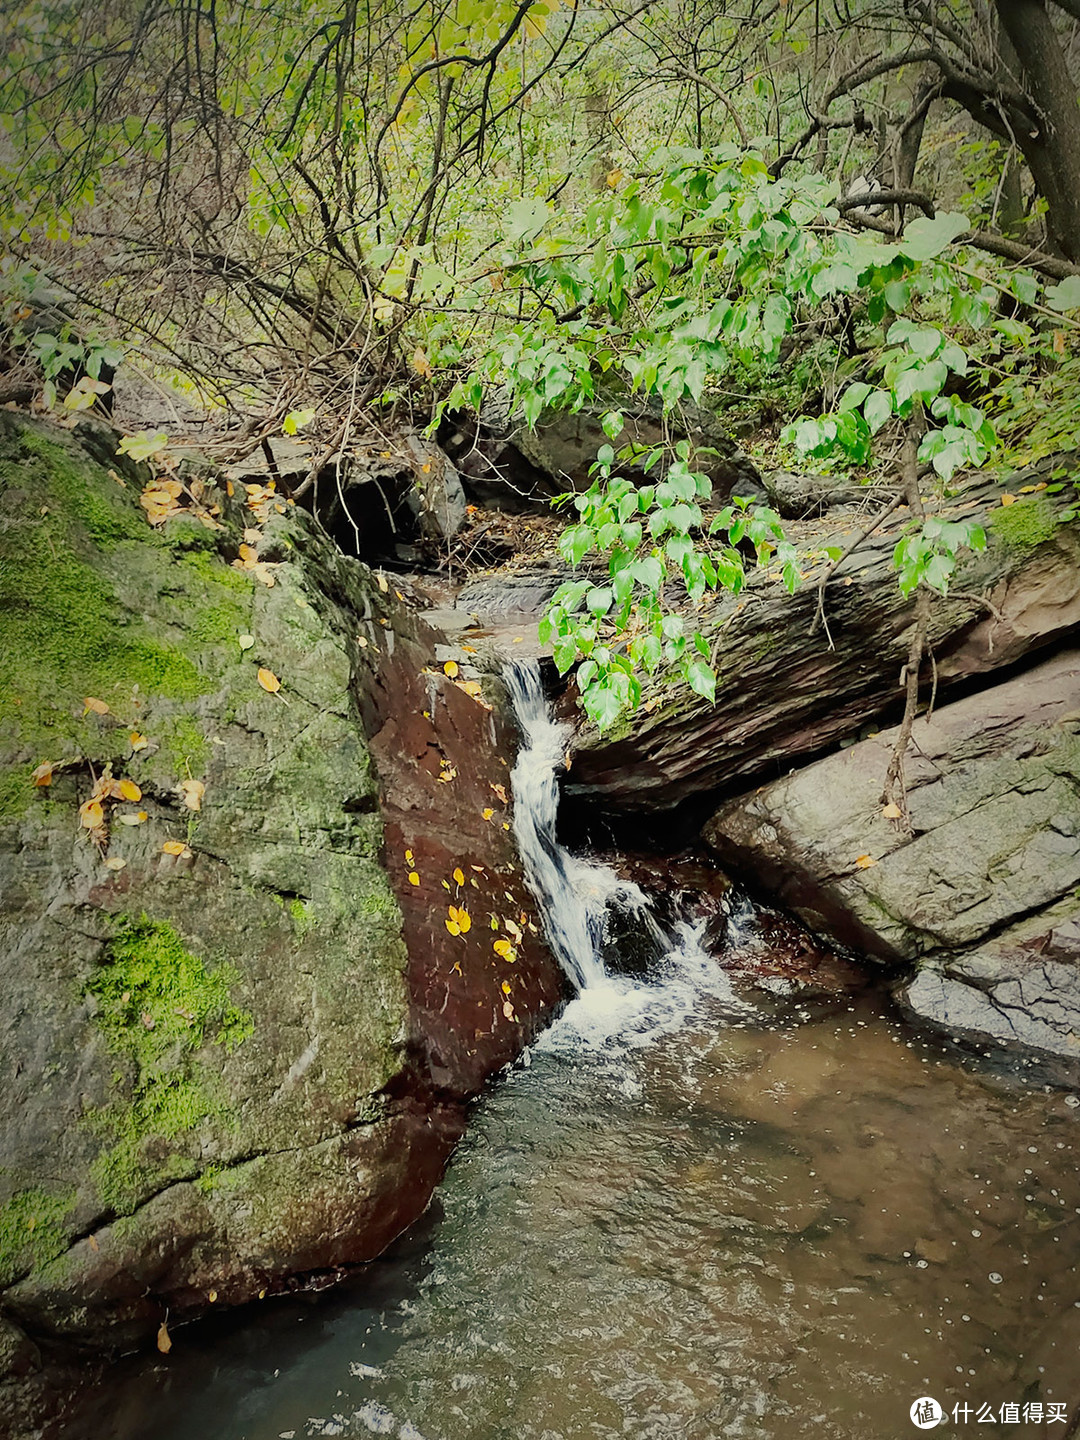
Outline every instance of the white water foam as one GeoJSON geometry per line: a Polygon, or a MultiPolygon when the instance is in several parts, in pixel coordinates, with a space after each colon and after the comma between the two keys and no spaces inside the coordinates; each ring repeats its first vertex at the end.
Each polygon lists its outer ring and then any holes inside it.
{"type": "Polygon", "coordinates": [[[618,1053],[641,1047],[681,1026],[707,996],[711,1009],[733,1020],[753,1011],[736,996],[726,973],[701,946],[703,926],[678,925],[675,935],[666,935],[650,912],[648,898],[634,883],[622,880],[609,867],[571,855],[556,839],[559,771],[563,768],[570,727],[554,721],[545,697],[537,661],[513,662],[504,676],[522,735],[522,745],[511,779],[514,801],[514,828],[527,882],[537,899],[550,945],[579,993],[534,1048],[565,1053],[584,1049],[618,1053]],[[646,980],[608,972],[602,959],[606,924],[611,907],[631,911],[667,950],[655,974],[646,980]]]}

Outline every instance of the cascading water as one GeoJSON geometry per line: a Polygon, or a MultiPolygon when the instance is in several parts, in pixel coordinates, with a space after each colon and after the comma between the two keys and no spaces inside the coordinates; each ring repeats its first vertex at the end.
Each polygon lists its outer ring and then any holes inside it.
{"type": "Polygon", "coordinates": [[[526,877],[540,904],[548,939],[562,966],[580,992],[608,981],[602,954],[607,915],[611,906],[632,910],[666,942],[649,911],[647,898],[635,884],[623,881],[607,867],[572,856],[555,838],[558,803],[558,773],[563,767],[570,728],[553,720],[544,695],[539,665],[535,660],[512,663],[504,677],[523,739],[511,779],[514,801],[514,829],[526,877]]]}
{"type": "Polygon", "coordinates": [[[514,829],[527,882],[536,897],[550,944],[579,995],[544,1043],[557,1046],[567,1037],[573,1043],[608,1044],[616,1038],[624,1045],[637,1045],[682,1023],[703,993],[720,1002],[731,1019],[747,1013],[750,1007],[736,997],[726,974],[699,944],[703,925],[678,924],[675,935],[666,934],[651,914],[648,898],[634,883],[622,880],[609,867],[571,855],[557,840],[558,776],[564,765],[571,728],[554,720],[545,696],[537,661],[512,661],[503,675],[523,740],[511,778],[514,801],[514,829]],[[632,912],[641,925],[650,930],[665,958],[655,974],[644,982],[606,971],[603,956],[606,928],[612,908],[632,912]]]}

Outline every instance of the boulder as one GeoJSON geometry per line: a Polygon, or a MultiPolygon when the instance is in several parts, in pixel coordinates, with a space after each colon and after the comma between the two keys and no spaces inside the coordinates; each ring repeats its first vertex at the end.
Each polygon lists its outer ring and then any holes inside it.
{"type": "Polygon", "coordinates": [[[563,985],[513,856],[504,798],[514,741],[485,702],[433,666],[437,635],[407,615],[388,583],[336,549],[315,524],[267,487],[228,499],[225,490],[193,483],[149,526],[133,472],[100,465],[68,432],[0,413],[0,1057],[0,1360],[0,1432],[14,1435],[48,1413],[42,1380],[64,1356],[139,1343],[159,1328],[372,1258],[421,1213],[463,1126],[466,1100],[525,1044],[561,1000],[563,985]],[[510,913],[526,935],[513,970],[492,950],[487,911],[510,913]],[[476,914],[477,925],[449,930],[450,906],[476,914]],[[243,530],[261,538],[241,557],[243,530]]]}
{"type": "MultiPolygon", "coordinates": [[[[715,705],[680,687],[652,686],[641,712],[601,734],[587,727],[579,734],[569,791],[587,801],[622,810],[663,812],[708,791],[732,794],[759,780],[768,780],[899,711],[903,696],[900,675],[909,647],[914,602],[901,595],[892,558],[894,547],[912,518],[903,506],[837,568],[824,590],[828,631],[814,630],[818,578],[827,563],[826,548],[846,546],[865,522],[854,514],[788,527],[801,555],[804,583],[791,597],[776,577],[754,572],[739,597],[722,596],[693,616],[713,648],[719,678],[715,705]]],[[[986,551],[963,556],[950,595],[934,600],[929,633],[937,670],[924,665],[923,685],[936,684],[940,695],[1034,656],[1039,650],[1062,642],[1080,623],[1080,524],[1058,520],[1057,501],[1036,494],[1003,508],[999,486],[980,479],[946,501],[939,513],[947,519],[981,518],[990,537],[986,551]]],[[[1018,474],[1014,489],[1031,480],[1018,474]]]]}
{"type": "Polygon", "coordinates": [[[1080,1084],[1080,652],[1071,651],[916,721],[905,771],[912,832],[883,814],[881,791],[896,732],[884,732],[721,806],[704,827],[704,835],[726,864],[770,890],[812,928],[908,974],[899,987],[900,1002],[914,1015],[957,1039],[1020,1054],[1057,1078],[1080,1084]]]}

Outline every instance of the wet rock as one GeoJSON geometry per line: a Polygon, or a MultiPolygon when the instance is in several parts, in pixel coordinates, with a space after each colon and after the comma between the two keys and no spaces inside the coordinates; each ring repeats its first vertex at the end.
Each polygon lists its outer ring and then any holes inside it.
{"type": "MultiPolygon", "coordinates": [[[[792,530],[805,558],[803,587],[789,597],[777,580],[754,574],[738,599],[721,598],[698,618],[706,637],[715,639],[719,679],[715,706],[680,688],[648,695],[644,712],[602,734],[585,727],[579,737],[567,793],[624,811],[667,810],[707,790],[736,793],[750,783],[770,779],[841,741],[853,739],[864,726],[903,701],[898,679],[908,651],[913,604],[899,593],[892,557],[894,546],[911,519],[903,507],[841,565],[825,591],[829,638],[813,627],[824,546],[845,544],[861,526],[853,516],[792,530]]],[[[1040,524],[1002,520],[1012,512],[995,503],[999,490],[981,481],[958,495],[948,514],[983,519],[991,539],[986,552],[966,558],[950,597],[934,602],[930,629],[940,698],[955,684],[1007,667],[1069,637],[1080,623],[1080,524],[1057,522],[1049,500],[1040,524]]]]}
{"type": "Polygon", "coordinates": [[[1070,651],[992,689],[947,706],[916,722],[906,774],[913,835],[882,815],[881,789],[896,732],[889,730],[721,807],[705,827],[705,837],[730,867],[754,875],[810,926],[887,963],[917,962],[918,974],[899,991],[907,1009],[955,1037],[1045,1060],[1055,1073],[1080,1078],[1080,971],[1078,961],[1080,858],[1080,652],[1070,651]]]}
{"type": "Polygon", "coordinates": [[[181,516],[151,531],[136,497],[62,431],[2,414],[0,424],[0,941],[5,960],[0,1018],[0,1297],[10,1384],[0,1377],[0,1428],[6,1435],[45,1417],[50,1356],[140,1342],[169,1314],[177,1321],[373,1257],[422,1211],[463,1126],[464,1100],[520,1049],[561,997],[562,975],[544,947],[512,854],[504,799],[512,739],[483,701],[433,667],[439,637],[410,617],[385,582],[335,548],[302,513],[272,502],[259,517],[216,489],[220,531],[181,516]],[[492,952],[487,910],[512,914],[528,935],[512,968],[492,952]],[[272,585],[228,563],[254,521],[272,585]],[[110,770],[130,790],[105,798],[99,835],[82,823],[94,783],[110,770]],[[470,934],[446,928],[450,904],[476,918],[470,934]],[[31,771],[52,761],[51,785],[34,788],[31,771]]]}

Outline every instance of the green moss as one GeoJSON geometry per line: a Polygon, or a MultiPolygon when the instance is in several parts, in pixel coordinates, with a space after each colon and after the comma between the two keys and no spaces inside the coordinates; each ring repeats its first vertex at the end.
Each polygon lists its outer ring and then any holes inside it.
{"type": "Polygon", "coordinates": [[[21,432],[20,443],[23,454],[42,460],[49,474],[49,487],[67,515],[77,520],[93,543],[103,550],[123,540],[147,540],[146,522],[132,507],[123,487],[116,480],[109,480],[112,491],[99,488],[88,475],[89,460],[73,456],[65,447],[50,440],[28,427],[21,432]]]}
{"type": "Polygon", "coordinates": [[[235,642],[238,636],[243,633],[248,618],[245,609],[234,601],[225,601],[218,604],[201,607],[191,628],[192,638],[203,644],[235,642]]]}
{"type": "Polygon", "coordinates": [[[185,553],[180,563],[199,581],[220,586],[232,592],[234,596],[250,599],[254,588],[254,581],[250,575],[228,565],[215,552],[198,551],[185,553]]]}
{"type": "MultiPolygon", "coordinates": [[[[45,440],[28,427],[14,436],[7,426],[0,433],[0,492],[19,492],[20,497],[0,535],[0,736],[18,749],[40,752],[40,759],[59,759],[63,752],[106,758],[103,731],[94,717],[83,717],[82,701],[87,694],[103,699],[119,714],[130,708],[136,694],[185,700],[206,692],[210,685],[186,654],[152,634],[143,620],[122,605],[103,571],[102,551],[121,543],[134,553],[134,536],[151,548],[158,543],[121,488],[94,465],[80,466],[62,446],[45,440]]],[[[24,811],[34,791],[19,778],[0,785],[0,818],[13,818],[24,811]]]]}
{"type": "Polygon", "coordinates": [[[310,928],[317,923],[313,915],[311,906],[298,897],[294,897],[289,902],[287,908],[296,928],[298,937],[303,938],[310,928]]]}
{"type": "Polygon", "coordinates": [[[1033,495],[1017,500],[1014,504],[995,509],[990,517],[989,526],[993,536],[1002,544],[1011,549],[1032,548],[1045,542],[1054,534],[1060,523],[1049,501],[1043,495],[1033,495]]]}
{"type": "Polygon", "coordinates": [[[209,763],[212,747],[193,719],[187,715],[179,715],[171,718],[159,726],[159,740],[177,775],[183,778],[189,775],[196,776],[204,773],[209,763]]]}
{"type": "Polygon", "coordinates": [[[196,1128],[203,1120],[228,1114],[214,1075],[196,1056],[206,1043],[217,1043],[230,1052],[254,1032],[251,1015],[232,1003],[229,991],[240,977],[233,967],[224,964],[212,970],[188,951],[172,926],[142,918],[123,918],[99,968],[84,989],[98,1001],[97,1021],[112,1052],[129,1062],[131,1094],[89,1117],[92,1128],[115,1137],[115,1144],[100,1156],[92,1172],[104,1204],[119,1213],[137,1204],[147,1185],[190,1173],[192,1163],[176,1153],[150,1158],[145,1142],[155,1137],[166,1142],[196,1128]]]}
{"type": "Polygon", "coordinates": [[[27,1271],[41,1267],[58,1256],[67,1248],[68,1238],[63,1222],[75,1204],[75,1189],[52,1195],[42,1188],[30,1188],[16,1193],[0,1210],[0,1287],[7,1285],[27,1271]]]}

